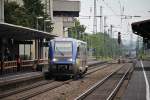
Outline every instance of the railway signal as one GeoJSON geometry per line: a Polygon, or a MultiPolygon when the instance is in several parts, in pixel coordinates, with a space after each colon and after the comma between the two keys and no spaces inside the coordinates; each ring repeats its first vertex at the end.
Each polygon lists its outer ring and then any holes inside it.
{"type": "Polygon", "coordinates": [[[120,46],[121,42],[121,32],[118,32],[118,43],[120,46]]]}
{"type": "Polygon", "coordinates": [[[121,32],[118,32],[118,38],[119,50],[120,58],[119,56],[118,63],[122,62],[121,61],[121,32]]]}

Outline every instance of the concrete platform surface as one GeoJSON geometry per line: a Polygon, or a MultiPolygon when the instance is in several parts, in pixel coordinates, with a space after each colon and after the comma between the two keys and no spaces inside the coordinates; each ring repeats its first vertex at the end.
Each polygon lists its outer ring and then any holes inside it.
{"type": "Polygon", "coordinates": [[[33,78],[42,77],[43,77],[43,73],[41,72],[30,72],[26,73],[20,73],[9,75],[4,76],[0,77],[0,86],[12,83],[22,81],[28,80],[33,78]]]}
{"type": "MultiPolygon", "coordinates": [[[[141,61],[137,61],[135,68],[135,69],[132,76],[130,82],[129,80],[129,84],[125,93],[123,97],[122,96],[122,100],[147,100],[146,97],[147,99],[147,94],[149,94],[147,91],[147,86],[149,85],[150,81],[150,71],[148,70],[150,67],[150,60],[149,62],[147,61],[142,61],[142,64],[141,61]],[[147,84],[146,85],[146,80],[148,80],[147,84]],[[142,67],[143,64],[143,69],[142,67]],[[145,72],[145,76],[144,74],[145,72]]],[[[148,100],[150,100],[149,98],[148,100]]]]}

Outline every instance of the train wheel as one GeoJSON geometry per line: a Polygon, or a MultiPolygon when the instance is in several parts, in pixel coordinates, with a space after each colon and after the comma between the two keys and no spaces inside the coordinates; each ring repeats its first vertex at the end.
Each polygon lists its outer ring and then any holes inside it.
{"type": "Polygon", "coordinates": [[[83,78],[84,76],[85,75],[81,73],[80,75],[79,73],[79,78],[83,78]]]}
{"type": "Polygon", "coordinates": [[[45,79],[49,79],[48,80],[52,78],[52,74],[49,72],[45,72],[44,75],[45,79]]]}
{"type": "Polygon", "coordinates": [[[79,74],[76,74],[72,76],[74,80],[78,80],[79,78],[79,74]]]}

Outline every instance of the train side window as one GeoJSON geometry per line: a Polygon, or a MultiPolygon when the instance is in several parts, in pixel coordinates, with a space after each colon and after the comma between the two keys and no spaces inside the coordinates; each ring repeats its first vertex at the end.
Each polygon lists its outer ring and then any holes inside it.
{"type": "Polygon", "coordinates": [[[77,58],[81,57],[80,56],[80,49],[81,48],[77,47],[77,58]]]}

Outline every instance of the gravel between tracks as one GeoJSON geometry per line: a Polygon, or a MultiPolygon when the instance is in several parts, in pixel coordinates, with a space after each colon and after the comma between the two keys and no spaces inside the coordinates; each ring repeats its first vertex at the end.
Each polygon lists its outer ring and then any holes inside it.
{"type": "Polygon", "coordinates": [[[38,95],[29,99],[30,100],[72,100],[85,91],[89,88],[95,83],[103,78],[107,75],[119,68],[124,64],[114,64],[106,68],[100,70],[96,72],[86,76],[82,79],[77,80],[69,83],[70,84],[66,84],[60,87],[44,93],[38,95]]]}

